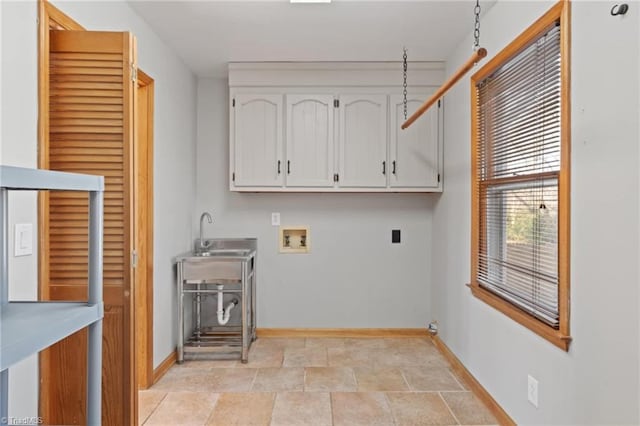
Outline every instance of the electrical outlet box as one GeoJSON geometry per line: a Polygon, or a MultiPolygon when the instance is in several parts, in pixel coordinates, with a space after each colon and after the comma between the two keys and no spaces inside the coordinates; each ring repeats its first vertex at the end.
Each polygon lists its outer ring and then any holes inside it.
{"type": "Polygon", "coordinates": [[[280,226],[279,251],[282,253],[309,253],[310,239],[309,227],[301,226],[280,226]]]}
{"type": "Polygon", "coordinates": [[[538,382],[535,378],[528,374],[527,397],[529,402],[537,408],[538,408],[538,382]]]}
{"type": "Polygon", "coordinates": [[[392,243],[400,243],[401,241],[401,231],[399,230],[392,230],[392,243]]]}

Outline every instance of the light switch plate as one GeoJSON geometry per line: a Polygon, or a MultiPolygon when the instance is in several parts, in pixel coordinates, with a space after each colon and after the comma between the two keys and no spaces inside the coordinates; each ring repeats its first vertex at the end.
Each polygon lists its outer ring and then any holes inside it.
{"type": "Polygon", "coordinates": [[[31,255],[33,251],[32,248],[32,224],[15,224],[14,245],[14,256],[22,256],[31,255]]]}
{"type": "Polygon", "coordinates": [[[539,383],[535,378],[528,374],[528,378],[527,397],[528,401],[538,409],[538,387],[539,383]]]}
{"type": "Polygon", "coordinates": [[[278,212],[272,212],[271,215],[271,222],[272,226],[280,226],[280,213],[278,212]]]}

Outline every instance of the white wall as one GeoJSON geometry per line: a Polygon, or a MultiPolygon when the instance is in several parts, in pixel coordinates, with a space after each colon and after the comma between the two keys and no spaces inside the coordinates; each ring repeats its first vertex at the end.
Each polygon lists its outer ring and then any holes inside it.
{"type": "MultiPolygon", "coordinates": [[[[470,106],[468,82],[459,84],[447,95],[445,119],[445,192],[435,206],[433,228],[432,312],[440,323],[440,337],[518,424],[639,424],[639,347],[638,242],[640,213],[639,206],[639,86],[639,21],[637,4],[632,3],[628,14],[623,18],[610,16],[611,3],[579,1],[572,4],[572,105],[571,323],[572,345],[567,354],[472,296],[465,283],[469,282],[470,224],[470,106]],[[530,405],[526,399],[527,373],[539,379],[539,409],[530,405]]],[[[499,1],[482,19],[481,44],[489,49],[489,59],[548,9],[552,3],[499,1]]],[[[469,35],[448,60],[448,71],[452,72],[469,56],[471,43],[469,35]]]]}
{"type": "Polygon", "coordinates": [[[198,85],[198,177],[197,210],[194,216],[194,233],[197,233],[198,219],[202,211],[210,211],[214,219],[212,226],[205,222],[205,235],[211,237],[257,237],[259,244],[259,263],[257,293],[257,327],[350,328],[379,328],[425,327],[431,318],[429,308],[431,253],[431,214],[433,202],[439,195],[408,194],[287,194],[231,193],[228,188],[229,146],[228,84],[224,79],[200,79],[198,85]],[[277,248],[277,227],[271,226],[271,212],[280,212],[282,225],[310,225],[310,254],[279,254],[277,248]],[[402,244],[391,244],[391,229],[402,229],[402,244]]]}
{"type": "MultiPolygon", "coordinates": [[[[2,40],[1,49],[1,117],[0,164],[28,167],[37,167],[37,44],[36,7],[35,3],[2,2],[1,28],[2,40]]],[[[20,418],[37,414],[37,395],[32,391],[38,387],[37,366],[37,356],[32,356],[11,368],[9,373],[10,393],[9,415],[20,418]]],[[[34,251],[32,256],[17,257],[9,256],[9,297],[13,300],[35,300],[37,296],[37,253],[36,240],[34,235],[34,251]]],[[[9,241],[10,253],[13,246],[13,228],[16,223],[31,223],[37,229],[37,196],[32,193],[14,193],[9,195],[10,211],[9,241]]]]}
{"type": "MultiPolygon", "coordinates": [[[[176,342],[175,276],[172,257],[190,247],[193,210],[195,201],[196,79],[182,62],[124,2],[55,2],[56,6],[87,28],[94,30],[132,31],[137,38],[139,66],[155,80],[154,171],[155,175],[154,220],[154,362],[156,366],[174,350],[176,342]]],[[[37,10],[35,1],[8,2],[2,0],[2,136],[0,163],[8,165],[37,167],[37,10]]],[[[11,369],[10,414],[16,417],[37,415],[37,382],[35,358],[28,367],[21,365],[11,369]]],[[[20,279],[12,282],[11,295],[15,298],[36,297],[37,256],[35,252],[31,257],[10,259],[11,277],[20,279]]],[[[37,223],[35,196],[27,197],[12,202],[11,221],[37,223]]]]}

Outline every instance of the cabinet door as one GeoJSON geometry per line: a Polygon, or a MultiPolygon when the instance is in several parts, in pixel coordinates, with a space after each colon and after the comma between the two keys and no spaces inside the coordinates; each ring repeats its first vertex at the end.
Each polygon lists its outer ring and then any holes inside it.
{"type": "Polygon", "coordinates": [[[340,187],[386,187],[388,167],[387,158],[387,95],[344,95],[340,97],[339,115],[339,183],[340,187]]]}
{"type": "Polygon", "coordinates": [[[334,170],[334,99],[332,95],[287,95],[286,100],[287,116],[286,150],[287,154],[284,168],[287,174],[286,179],[286,187],[332,187],[334,170]]]}
{"type": "Polygon", "coordinates": [[[264,94],[236,94],[235,99],[235,107],[233,107],[234,121],[234,136],[232,141],[233,161],[236,187],[266,187],[283,186],[283,166],[282,161],[283,147],[282,128],[283,100],[282,95],[264,94]]]}
{"type": "MultiPolygon", "coordinates": [[[[392,95],[391,100],[391,125],[390,156],[391,164],[390,187],[420,188],[435,188],[439,187],[438,177],[440,164],[439,140],[439,115],[441,110],[437,104],[433,106],[408,128],[403,131],[400,127],[404,121],[403,104],[403,97],[399,95],[392,95]]],[[[417,95],[413,94],[408,97],[408,117],[430,96],[429,92],[417,95]]]]}

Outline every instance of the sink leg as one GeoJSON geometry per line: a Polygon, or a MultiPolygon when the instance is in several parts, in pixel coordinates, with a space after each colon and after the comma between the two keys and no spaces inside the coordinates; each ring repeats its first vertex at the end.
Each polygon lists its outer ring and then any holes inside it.
{"type": "Polygon", "coordinates": [[[178,331],[177,354],[177,362],[181,365],[184,361],[184,347],[183,349],[184,341],[184,308],[183,304],[184,300],[183,285],[183,266],[181,261],[178,264],[177,296],[178,300],[178,331]]]}
{"type": "Polygon", "coordinates": [[[249,340],[248,331],[249,325],[247,322],[248,318],[247,293],[247,262],[242,262],[242,268],[241,272],[242,274],[241,278],[242,292],[242,320],[241,318],[242,326],[242,352],[241,359],[242,363],[248,363],[248,352],[249,340]]]}
{"type": "Polygon", "coordinates": [[[199,282],[197,285],[197,292],[195,296],[195,309],[196,319],[195,338],[196,342],[200,342],[201,338],[201,295],[200,291],[201,289],[201,285],[199,282]]]}
{"type": "Polygon", "coordinates": [[[250,284],[251,304],[250,311],[251,309],[251,323],[250,325],[251,329],[252,343],[257,339],[256,332],[256,294],[257,272],[257,256],[253,258],[252,272],[250,284]]]}

